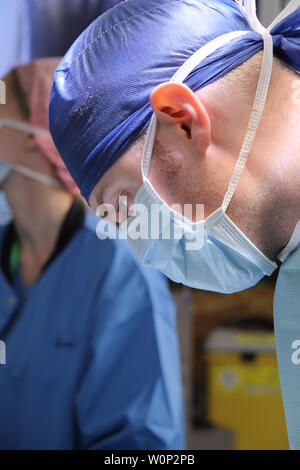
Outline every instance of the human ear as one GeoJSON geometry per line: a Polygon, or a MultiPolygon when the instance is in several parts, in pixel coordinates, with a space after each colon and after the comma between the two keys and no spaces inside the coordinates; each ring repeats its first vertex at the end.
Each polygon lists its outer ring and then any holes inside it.
{"type": "Polygon", "coordinates": [[[150,100],[152,108],[157,117],[160,124],[176,129],[184,140],[192,142],[196,147],[199,152],[204,153],[210,144],[211,140],[211,122],[208,113],[206,109],[194,92],[185,85],[181,83],[169,82],[157,86],[151,93],[150,100]]]}

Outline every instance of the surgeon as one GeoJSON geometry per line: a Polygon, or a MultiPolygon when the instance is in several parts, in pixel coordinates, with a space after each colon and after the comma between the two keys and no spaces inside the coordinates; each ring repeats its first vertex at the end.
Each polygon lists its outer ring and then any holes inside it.
{"type": "Polygon", "coordinates": [[[158,268],[172,280],[192,287],[225,293],[231,293],[252,287],[266,275],[271,275],[282,261],[275,299],[275,320],[278,361],[291,448],[300,448],[300,377],[297,369],[300,340],[300,252],[299,248],[300,191],[300,108],[299,104],[300,60],[300,0],[293,0],[266,30],[257,19],[255,0],[132,0],[121,4],[92,23],[71,47],[56,71],[50,103],[50,125],[54,140],[66,164],[87,202],[101,213],[103,203],[117,208],[116,218],[144,264],[158,268]],[[155,205],[167,216],[158,228],[153,222],[155,205]],[[126,196],[126,216],[118,201],[126,196]],[[184,205],[192,205],[189,218],[184,211],[184,205]],[[147,231],[148,223],[156,230],[147,231]]]}
{"type": "Polygon", "coordinates": [[[0,273],[0,337],[6,346],[6,364],[0,366],[0,449],[181,449],[184,445],[183,412],[175,312],[165,280],[159,273],[148,268],[143,269],[126,241],[98,240],[96,231],[99,219],[84,207],[75,184],[63,163],[49,135],[47,118],[50,87],[58,59],[44,59],[16,69],[5,78],[7,92],[6,105],[0,107],[0,162],[1,184],[0,215],[2,227],[0,231],[1,268],[0,273]]]}

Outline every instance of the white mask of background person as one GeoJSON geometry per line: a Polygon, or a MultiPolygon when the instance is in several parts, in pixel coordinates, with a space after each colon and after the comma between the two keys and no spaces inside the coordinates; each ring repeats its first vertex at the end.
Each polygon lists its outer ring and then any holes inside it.
{"type": "MultiPolygon", "coordinates": [[[[40,181],[13,169],[8,174],[1,185],[12,213],[21,248],[20,263],[20,269],[24,284],[30,284],[38,278],[43,265],[49,258],[54,250],[61,223],[66,213],[70,209],[74,197],[62,187],[56,177],[55,171],[48,159],[44,157],[32,134],[26,133],[4,125],[0,129],[0,158],[13,167],[18,166],[27,168],[30,173],[44,177],[50,181],[57,181],[57,186],[50,184],[44,184],[40,181]]],[[[25,104],[23,103],[14,72],[4,78],[7,92],[6,104],[0,107],[0,120],[11,120],[27,124],[28,116],[25,104]]]]}
{"type": "MultiPolygon", "coordinates": [[[[216,82],[194,93],[179,83],[165,84],[154,89],[151,96],[151,103],[158,120],[155,145],[148,176],[153,186],[167,204],[203,204],[206,218],[221,205],[228,186],[235,162],[243,141],[254,99],[263,56],[261,51],[238,68],[216,82]]],[[[265,255],[272,260],[286,246],[300,217],[300,139],[295,138],[299,133],[300,107],[293,104],[294,84],[298,75],[284,66],[274,57],[273,72],[267,101],[258,131],[239,184],[227,212],[228,216],[265,255]]],[[[114,204],[120,194],[127,195],[129,205],[133,202],[135,194],[142,184],[142,177],[140,168],[144,139],[139,139],[107,172],[97,184],[91,194],[89,202],[95,211],[100,203],[114,204]]]]}

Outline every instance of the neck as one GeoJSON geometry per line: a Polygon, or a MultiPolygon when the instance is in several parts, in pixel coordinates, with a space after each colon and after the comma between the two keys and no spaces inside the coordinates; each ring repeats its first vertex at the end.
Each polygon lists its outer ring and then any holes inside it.
{"type": "Polygon", "coordinates": [[[27,177],[13,172],[6,180],[4,187],[8,201],[13,213],[15,226],[21,246],[21,257],[20,261],[21,272],[29,271],[29,275],[24,274],[23,277],[29,279],[37,277],[43,265],[47,262],[54,250],[62,223],[73,202],[73,197],[67,192],[63,190],[46,186],[34,181],[27,177]],[[18,188],[17,192],[13,188],[18,188]]]}
{"type": "MultiPolygon", "coordinates": [[[[300,217],[300,110],[299,95],[297,104],[295,85],[299,78],[294,72],[283,67],[279,62],[275,61],[271,83],[267,101],[251,152],[249,156],[238,187],[228,210],[228,215],[261,251],[272,260],[286,246],[300,217]]],[[[224,92],[224,86],[216,88],[216,94],[211,86],[210,95],[204,96],[212,110],[211,114],[218,124],[212,126],[215,131],[213,138],[216,146],[222,149],[222,153],[232,160],[228,163],[230,175],[243,141],[253,104],[259,72],[259,66],[254,74],[252,87],[247,85],[246,89],[240,93],[235,92],[239,89],[239,83],[234,80],[224,96],[223,100],[218,99],[218,93],[224,92]],[[233,139],[227,139],[231,134],[233,139]]]]}
{"type": "Polygon", "coordinates": [[[260,166],[260,177],[258,181],[259,188],[262,188],[260,202],[261,211],[258,215],[261,225],[259,230],[257,230],[258,246],[269,258],[275,258],[282,249],[287,245],[300,218],[300,103],[296,104],[294,97],[295,91],[294,84],[297,80],[297,75],[289,70],[282,69],[267,104],[260,129],[257,135],[256,146],[253,153],[257,156],[253,163],[260,166]]]}

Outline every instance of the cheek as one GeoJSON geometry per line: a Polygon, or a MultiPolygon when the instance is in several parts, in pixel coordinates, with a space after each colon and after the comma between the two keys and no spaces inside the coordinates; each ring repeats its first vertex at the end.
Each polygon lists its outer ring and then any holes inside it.
{"type": "Polygon", "coordinates": [[[149,178],[158,193],[165,201],[168,205],[179,204],[182,206],[185,204],[190,205],[203,204],[205,217],[209,216],[213,212],[221,206],[227,187],[230,175],[225,175],[215,169],[208,168],[204,165],[182,165],[175,168],[166,164],[153,164],[149,173],[149,178]]]}
{"type": "Polygon", "coordinates": [[[230,173],[223,172],[215,168],[211,171],[203,171],[200,178],[200,184],[198,184],[197,197],[198,202],[204,205],[204,209],[205,217],[207,217],[222,206],[223,201],[226,193],[231,175],[230,173]]]}
{"type": "Polygon", "coordinates": [[[97,202],[95,197],[93,193],[92,193],[89,199],[89,201],[88,201],[90,206],[94,213],[95,211],[96,213],[97,207],[97,202]]]}
{"type": "Polygon", "coordinates": [[[17,164],[22,162],[24,155],[24,134],[8,129],[2,130],[3,134],[0,138],[0,158],[10,163],[15,163],[17,164]]]}
{"type": "Polygon", "coordinates": [[[158,193],[168,205],[179,204],[185,203],[185,199],[187,192],[189,189],[189,176],[182,163],[183,162],[176,162],[165,159],[161,160],[153,159],[149,172],[149,179],[158,193]]]}

